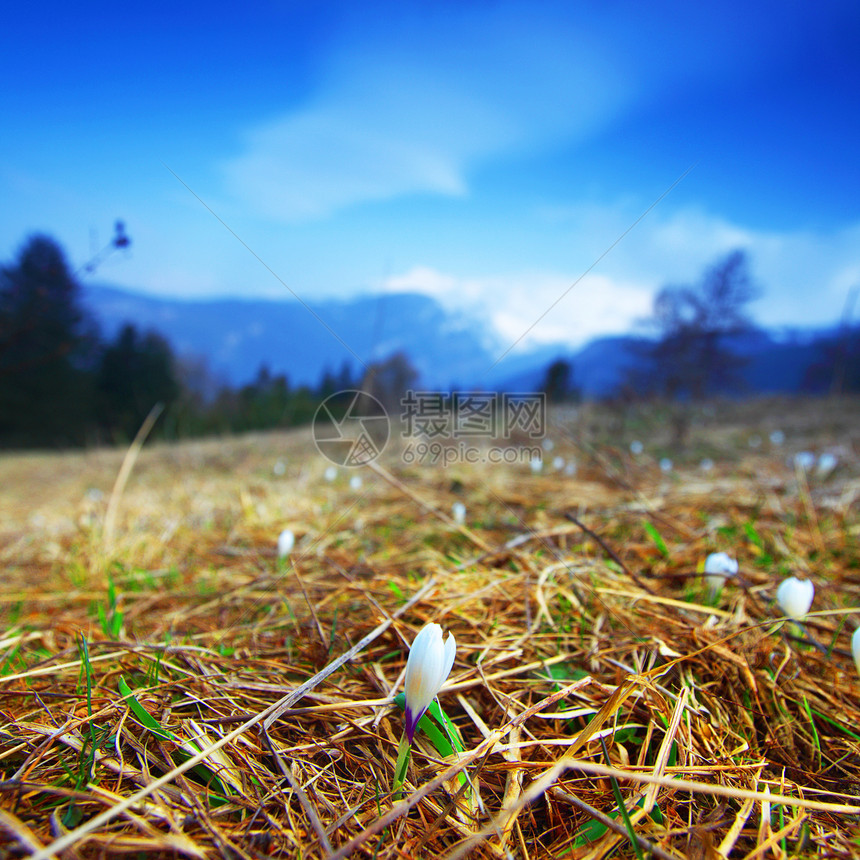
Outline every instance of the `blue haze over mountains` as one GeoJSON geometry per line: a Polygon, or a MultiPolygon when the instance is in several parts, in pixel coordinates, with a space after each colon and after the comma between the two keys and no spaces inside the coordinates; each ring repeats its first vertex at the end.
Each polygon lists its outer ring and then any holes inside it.
{"type": "MultiPolygon", "coordinates": [[[[235,386],[253,381],[263,365],[274,374],[284,373],[292,386],[317,385],[325,369],[337,374],[346,361],[357,376],[362,365],[404,351],[420,375],[419,386],[429,389],[499,389],[530,392],[539,388],[548,364],[560,356],[573,362],[575,383],[585,397],[610,396],[640,359],[635,345],[642,340],[634,335],[598,337],[576,351],[563,344],[545,344],[528,351],[510,353],[495,367],[494,363],[507,347],[477,318],[450,312],[430,296],[410,293],[386,294],[308,303],[313,313],[297,301],[222,299],[193,300],[156,298],[103,285],[85,285],[83,297],[106,338],[112,338],[123,324],[132,323],[141,331],[154,330],[166,338],[179,357],[203,358],[215,378],[235,386]],[[344,342],[340,341],[313,315],[317,315],[344,342]]],[[[749,393],[778,393],[800,390],[807,367],[822,357],[813,332],[774,333],[758,330],[734,339],[732,349],[750,360],[743,373],[749,393]]]]}

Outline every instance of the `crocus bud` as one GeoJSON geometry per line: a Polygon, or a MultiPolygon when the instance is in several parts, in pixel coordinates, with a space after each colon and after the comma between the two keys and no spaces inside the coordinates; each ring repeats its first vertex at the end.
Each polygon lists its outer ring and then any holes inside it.
{"type": "Polygon", "coordinates": [[[835,454],[828,452],[824,452],[818,459],[816,470],[816,474],[820,477],[826,477],[835,469],[838,464],[838,459],[835,454]]]}
{"type": "Polygon", "coordinates": [[[405,677],[405,700],[406,721],[405,730],[408,741],[412,743],[416,726],[437,694],[450,672],[455,658],[456,646],[453,634],[449,633],[443,644],[442,628],[437,623],[429,623],[419,632],[412,645],[407,662],[405,677]]]}
{"type": "Polygon", "coordinates": [[[714,593],[722,587],[729,576],[733,576],[738,573],[739,566],[737,561],[724,552],[718,552],[708,555],[706,560],[704,569],[705,579],[710,591],[714,593]]]}
{"type": "Polygon", "coordinates": [[[466,508],[463,502],[457,501],[452,504],[452,516],[455,523],[461,525],[465,523],[466,515],[466,508]]]}
{"type": "Polygon", "coordinates": [[[539,456],[535,456],[530,460],[530,465],[531,471],[535,474],[541,473],[543,466],[543,459],[539,456]]]}
{"type": "Polygon", "coordinates": [[[630,444],[629,449],[631,453],[635,456],[642,454],[644,450],[644,446],[642,442],[638,440],[633,440],[630,444]]]}
{"type": "Polygon", "coordinates": [[[854,633],[852,637],[852,654],[859,674],[860,672],[860,627],[854,633]]]}
{"type": "Polygon", "coordinates": [[[673,468],[673,463],[671,459],[667,457],[665,457],[660,460],[659,465],[660,469],[665,473],[671,472],[673,468]]]}
{"type": "Polygon", "coordinates": [[[361,489],[362,485],[362,481],[361,477],[357,475],[353,475],[351,478],[349,483],[350,487],[353,491],[357,491],[361,489]]]}
{"type": "Polygon", "coordinates": [[[798,467],[803,471],[808,471],[812,469],[816,461],[816,457],[812,452],[806,451],[801,451],[794,456],[793,461],[796,467],[798,467]]]}
{"type": "Polygon", "coordinates": [[[797,621],[802,620],[808,613],[814,597],[814,586],[811,580],[802,580],[795,577],[790,577],[782,582],[777,591],[777,602],[785,615],[797,621]]]}
{"type": "Polygon", "coordinates": [[[293,550],[295,543],[295,537],[293,531],[286,529],[279,534],[277,549],[279,558],[285,557],[293,550]]]}

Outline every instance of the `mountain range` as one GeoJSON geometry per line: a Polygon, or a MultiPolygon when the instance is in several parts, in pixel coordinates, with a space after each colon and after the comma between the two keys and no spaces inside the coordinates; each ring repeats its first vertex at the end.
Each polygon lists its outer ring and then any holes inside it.
{"type": "Polygon", "coordinates": [[[252,381],[265,365],[271,373],[285,373],[292,385],[317,385],[324,370],[336,373],[347,363],[355,376],[370,362],[381,360],[404,351],[419,374],[420,384],[432,388],[497,386],[506,379],[548,363],[566,348],[554,346],[508,356],[494,368],[497,357],[504,351],[481,320],[450,312],[429,296],[413,293],[382,294],[312,303],[258,299],[216,299],[196,300],[157,298],[104,285],[86,285],[83,300],[107,339],[112,339],[123,324],[132,323],[141,331],[154,330],[165,337],[179,357],[204,358],[213,375],[234,386],[252,381]]]}
{"type": "MultiPolygon", "coordinates": [[[[347,364],[353,376],[360,375],[364,365],[404,351],[419,374],[419,385],[429,390],[456,388],[532,391],[540,387],[548,364],[560,357],[573,363],[575,384],[586,398],[611,395],[641,358],[641,338],[630,335],[598,337],[576,351],[564,344],[549,344],[509,354],[495,364],[505,348],[483,320],[448,311],[432,297],[413,293],[383,294],[305,304],[297,301],[225,299],[188,300],[150,297],[111,286],[88,284],[82,298],[108,340],[125,324],[132,323],[141,331],[154,330],[166,338],[179,358],[202,359],[216,379],[237,386],[254,380],[263,366],[273,374],[285,373],[292,385],[317,385],[325,370],[336,374],[347,364]]],[[[809,367],[821,360],[823,332],[770,332],[759,329],[733,339],[732,350],[748,359],[744,372],[747,390],[759,393],[776,393],[800,390],[809,367]]]]}

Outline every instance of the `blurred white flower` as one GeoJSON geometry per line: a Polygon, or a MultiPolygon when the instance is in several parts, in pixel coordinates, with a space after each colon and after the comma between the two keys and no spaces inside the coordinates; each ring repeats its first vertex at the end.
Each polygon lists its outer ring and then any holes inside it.
{"type": "Polygon", "coordinates": [[[838,459],[836,455],[829,452],[824,452],[818,459],[816,470],[816,474],[820,477],[825,477],[831,473],[836,467],[838,463],[838,459]]]}
{"type": "Polygon", "coordinates": [[[852,653],[855,664],[859,674],[860,672],[860,627],[854,633],[852,637],[852,653]]]}
{"type": "Polygon", "coordinates": [[[703,471],[711,471],[714,467],[714,461],[710,458],[704,458],[700,463],[700,469],[703,471]]]}
{"type": "Polygon", "coordinates": [[[638,440],[633,440],[630,444],[629,448],[631,453],[635,456],[641,455],[644,450],[644,446],[642,442],[638,440]]]}
{"type": "Polygon", "coordinates": [[[660,461],[659,465],[661,470],[665,473],[667,473],[671,471],[673,467],[673,463],[671,459],[667,457],[663,457],[660,461]]]}
{"type": "Polygon", "coordinates": [[[287,556],[292,550],[295,544],[295,537],[293,531],[286,529],[279,534],[277,545],[278,557],[283,558],[287,556]]]}
{"type": "Polygon", "coordinates": [[[564,470],[564,475],[571,477],[576,475],[577,471],[577,465],[575,461],[570,461],[565,465],[564,470]]]}
{"type": "Polygon", "coordinates": [[[811,470],[815,464],[816,460],[815,456],[812,452],[806,451],[802,451],[794,455],[793,461],[795,465],[805,471],[811,470]]]}
{"type": "Polygon", "coordinates": [[[413,642],[407,662],[404,685],[406,720],[405,730],[408,741],[412,743],[416,726],[437,694],[450,673],[455,658],[456,646],[454,635],[450,632],[444,643],[442,629],[439,624],[429,623],[420,631],[413,642]]]}
{"type": "Polygon", "coordinates": [[[286,464],[283,459],[278,459],[275,463],[273,467],[273,472],[275,476],[283,476],[286,472],[286,464]]]}
{"type": "Polygon", "coordinates": [[[748,443],[749,447],[755,449],[759,448],[762,443],[762,438],[758,435],[754,435],[748,439],[748,443]]]}
{"type": "Polygon", "coordinates": [[[797,621],[803,620],[809,611],[813,601],[814,593],[814,586],[811,580],[802,580],[795,577],[786,578],[780,585],[776,595],[779,606],[785,615],[797,621]]]}
{"type": "Polygon", "coordinates": [[[326,481],[331,482],[335,480],[337,476],[338,472],[337,468],[333,465],[329,465],[326,469],[324,473],[324,477],[326,481]]]}
{"type": "Polygon", "coordinates": [[[357,491],[361,489],[362,485],[362,478],[358,475],[353,475],[350,479],[349,485],[352,490],[357,491]]]}
{"type": "Polygon", "coordinates": [[[466,515],[466,508],[463,502],[459,501],[455,501],[452,506],[452,516],[455,523],[461,525],[465,523],[466,515]]]}
{"type": "Polygon", "coordinates": [[[536,474],[541,473],[543,466],[543,459],[539,456],[534,456],[530,462],[530,467],[532,472],[536,474]]]}
{"type": "Polygon", "coordinates": [[[738,562],[725,552],[710,553],[706,560],[704,568],[705,580],[710,592],[714,593],[722,587],[728,577],[736,575],[739,568],[738,562]]]}
{"type": "Polygon", "coordinates": [[[560,456],[556,456],[553,460],[552,464],[554,471],[561,471],[565,466],[565,462],[564,458],[560,456]]]}
{"type": "Polygon", "coordinates": [[[548,438],[544,438],[542,441],[542,447],[545,452],[550,452],[555,448],[554,443],[552,439],[548,438]]]}
{"type": "Polygon", "coordinates": [[[785,434],[780,430],[775,430],[770,433],[769,439],[771,443],[778,446],[783,444],[785,440],[785,434]]]}

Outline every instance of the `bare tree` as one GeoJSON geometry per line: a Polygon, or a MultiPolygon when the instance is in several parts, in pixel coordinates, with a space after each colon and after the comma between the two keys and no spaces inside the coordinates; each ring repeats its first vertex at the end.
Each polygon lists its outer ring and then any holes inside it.
{"type": "Polygon", "coordinates": [[[373,363],[367,369],[362,384],[362,390],[376,398],[388,410],[396,410],[402,397],[408,389],[414,385],[418,378],[418,374],[405,353],[401,351],[393,354],[383,361],[373,363]]]}
{"type": "Polygon", "coordinates": [[[657,330],[658,338],[649,351],[657,379],[665,394],[673,398],[684,396],[695,399],[737,388],[741,380],[740,371],[745,361],[731,349],[729,340],[754,329],[746,306],[761,293],[751,278],[746,253],[737,249],[708,269],[697,286],[666,286],[655,297],[652,317],[648,322],[657,330]]]}

